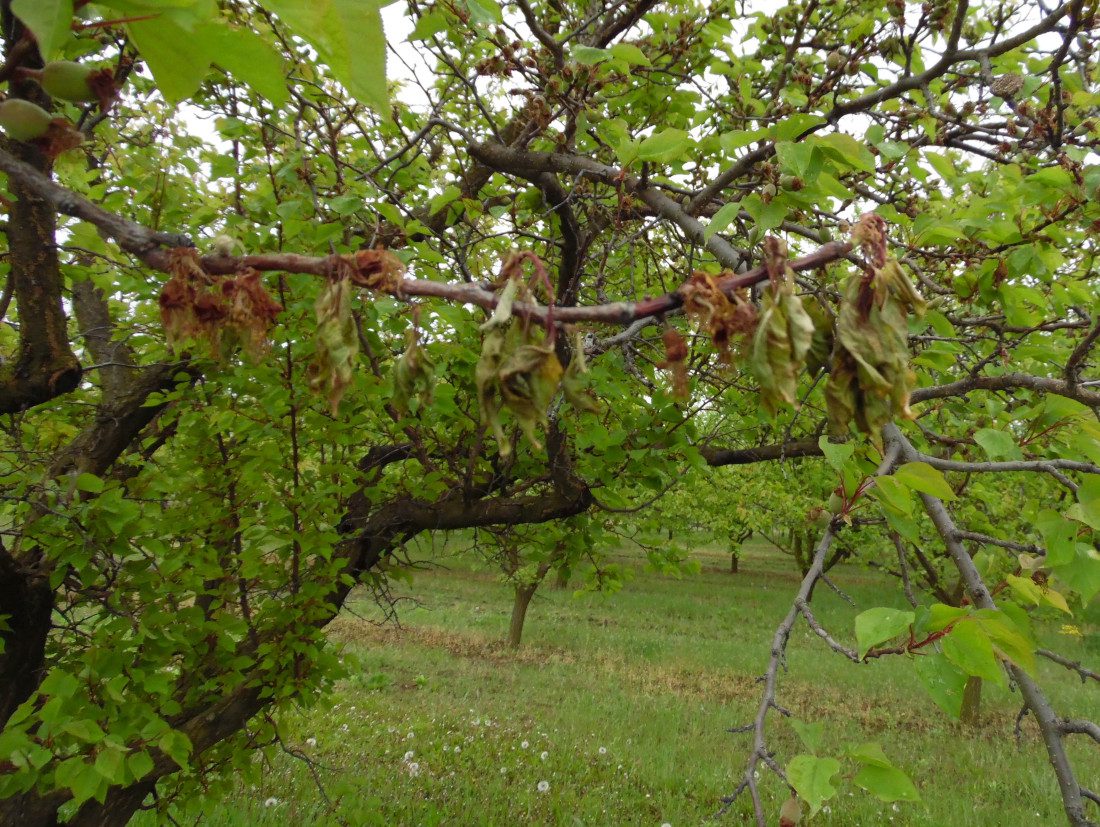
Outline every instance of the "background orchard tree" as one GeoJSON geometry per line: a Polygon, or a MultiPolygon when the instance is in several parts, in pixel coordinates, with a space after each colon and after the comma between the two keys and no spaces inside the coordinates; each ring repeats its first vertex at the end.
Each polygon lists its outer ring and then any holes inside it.
{"type": "MultiPolygon", "coordinates": [[[[653,514],[685,473],[799,457],[816,464],[798,489],[811,493],[825,473],[840,502],[830,504],[791,610],[776,629],[743,778],[728,800],[766,824],[770,807],[793,791],[815,811],[833,794],[841,764],[804,729],[806,753],[782,756],[767,742],[785,644],[800,617],[842,658],[910,656],[937,703],[956,713],[968,678],[1015,685],[1044,742],[1070,824],[1089,824],[1089,800],[1072,741],[1100,740],[1083,710],[1054,710],[1036,679],[1037,656],[1093,674],[1036,645],[1032,626],[1058,611],[1086,624],[1100,584],[1100,428],[1097,424],[1095,227],[1098,220],[1096,8],[1080,0],[1040,9],[989,2],[794,3],[776,9],[726,2],[409,4],[409,44],[392,43],[406,81],[389,95],[380,12],[373,4],[122,0],[40,3],[4,0],[0,168],[7,176],[0,352],[0,641],[0,821],[27,824],[121,824],[144,805],[162,812],[250,765],[250,750],[277,742],[279,713],[317,700],[341,673],[323,632],[357,583],[381,587],[406,542],[426,532],[539,525],[597,512],[653,514]],[[857,520],[877,528],[868,561],[894,566],[917,607],[864,611],[850,636],[819,624],[808,602],[837,541],[857,520]]],[[[857,783],[886,800],[913,798],[913,783],[873,744],[848,750],[857,783]]],[[[701,508],[721,510],[722,484],[701,508]]]]}

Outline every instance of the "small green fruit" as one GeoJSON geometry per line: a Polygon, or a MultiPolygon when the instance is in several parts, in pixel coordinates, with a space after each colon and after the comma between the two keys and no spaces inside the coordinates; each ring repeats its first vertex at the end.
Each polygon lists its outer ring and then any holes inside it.
{"type": "Polygon", "coordinates": [[[827,507],[829,512],[834,515],[838,515],[843,511],[844,501],[840,496],[834,492],[830,495],[827,507]]]}
{"type": "Polygon", "coordinates": [[[777,193],[777,189],[775,184],[769,182],[762,187],[760,193],[762,199],[767,202],[774,198],[777,193]]]}
{"type": "Polygon", "coordinates": [[[826,57],[826,66],[831,71],[836,71],[842,68],[846,62],[844,57],[839,51],[830,51],[826,57]]]}
{"type": "Polygon", "coordinates": [[[31,102],[21,99],[8,99],[0,103],[0,125],[11,139],[22,141],[28,141],[43,137],[49,129],[53,117],[42,108],[31,102]]]}
{"type": "Polygon", "coordinates": [[[74,102],[85,102],[94,101],[97,97],[87,81],[95,69],[72,61],[52,61],[43,67],[39,81],[43,89],[52,97],[74,102]]]}

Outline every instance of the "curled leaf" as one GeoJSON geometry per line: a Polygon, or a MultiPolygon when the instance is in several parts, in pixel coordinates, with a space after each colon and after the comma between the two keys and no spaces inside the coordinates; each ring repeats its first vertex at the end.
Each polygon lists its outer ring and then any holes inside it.
{"type": "Polygon", "coordinates": [[[576,410],[597,413],[599,409],[596,399],[588,388],[584,377],[588,370],[582,336],[578,333],[573,336],[572,347],[572,355],[561,381],[561,388],[567,402],[576,410]]]}
{"type": "Polygon", "coordinates": [[[762,299],[760,319],[753,340],[749,363],[749,368],[759,383],[761,403],[769,415],[774,415],[781,404],[796,405],[798,377],[806,364],[806,359],[813,345],[815,330],[814,321],[803,305],[801,298],[794,293],[794,272],[786,265],[785,252],[775,240],[769,239],[772,243],[768,261],[768,268],[772,283],[762,299]]]}
{"type": "Polygon", "coordinates": [[[667,327],[662,335],[665,351],[665,358],[657,367],[670,370],[672,377],[673,395],[685,400],[689,394],[688,379],[686,365],[688,350],[685,340],[678,330],[672,327],[667,327]]]}
{"type": "Polygon", "coordinates": [[[500,380],[503,402],[515,416],[524,434],[538,451],[542,448],[536,429],[540,426],[544,428],[548,425],[546,411],[564,373],[551,345],[524,344],[511,354],[500,369],[500,380]]]}
{"type": "Polygon", "coordinates": [[[413,325],[406,333],[406,350],[394,364],[394,388],[392,402],[396,410],[403,415],[409,413],[409,403],[415,397],[421,405],[430,404],[433,398],[434,362],[428,353],[420,346],[418,329],[413,325]]]}
{"type": "Polygon", "coordinates": [[[347,388],[352,382],[359,346],[357,332],[350,305],[351,283],[346,277],[327,281],[316,299],[315,312],[318,325],[316,335],[316,350],[309,370],[311,390],[325,393],[334,416],[338,413],[339,404],[347,388]]]}
{"type": "Polygon", "coordinates": [[[752,332],[757,322],[755,309],[740,292],[728,296],[719,286],[721,275],[717,276],[698,270],[692,273],[690,279],[677,290],[682,297],[685,313],[697,321],[708,334],[724,362],[730,362],[730,348],[736,336],[752,332]]]}
{"type": "Polygon", "coordinates": [[[877,222],[869,222],[864,232],[870,239],[872,261],[881,258],[881,263],[870,268],[868,272],[852,276],[847,283],[836,326],[836,342],[826,395],[832,429],[836,433],[846,433],[851,422],[877,441],[882,427],[896,416],[912,418],[908,397],[916,378],[909,367],[908,316],[910,310],[923,314],[925,303],[896,260],[878,249],[886,237],[878,232],[877,222]]]}
{"type": "Polygon", "coordinates": [[[349,266],[351,281],[359,287],[391,293],[398,293],[405,273],[404,264],[392,253],[381,247],[374,249],[358,251],[353,255],[342,258],[349,266]]]}

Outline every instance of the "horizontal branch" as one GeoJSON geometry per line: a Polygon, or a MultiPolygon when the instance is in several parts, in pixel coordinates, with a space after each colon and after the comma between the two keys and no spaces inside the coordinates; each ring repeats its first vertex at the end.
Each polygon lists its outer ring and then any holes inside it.
{"type": "MultiPolygon", "coordinates": [[[[168,273],[171,248],[195,246],[186,235],[161,233],[107,211],[76,193],[58,185],[29,165],[0,150],[0,170],[51,205],[57,212],[92,223],[103,236],[114,241],[125,251],[135,255],[152,268],[168,273]]],[[[249,269],[330,277],[346,266],[346,258],[338,255],[312,257],[289,252],[238,256],[208,256],[201,259],[204,269],[212,275],[227,275],[249,269]]],[[[599,305],[555,308],[552,315],[557,323],[592,322],[624,324],[674,311],[683,304],[679,291],[672,292],[637,302],[617,302],[599,305]]],[[[429,297],[478,306],[490,310],[496,306],[497,298],[494,292],[478,284],[441,282],[405,278],[395,288],[382,290],[400,298],[429,297]]],[[[807,255],[790,261],[790,266],[797,271],[813,270],[844,257],[852,251],[852,245],[845,242],[829,242],[807,255]]],[[[767,270],[761,266],[740,274],[726,276],[717,282],[727,295],[767,279],[767,270]]],[[[694,222],[700,236],[703,228],[673,201],[654,190],[652,194],[653,205],[661,212],[694,222]]],[[[512,309],[519,316],[545,322],[549,311],[545,306],[517,302],[512,309]]],[[[739,254],[724,241],[726,250],[720,245],[708,244],[723,254],[717,257],[729,267],[741,262],[739,254]]],[[[543,171],[543,159],[558,157],[540,153],[523,153],[509,148],[509,152],[540,159],[537,171],[543,171]]],[[[584,159],[573,158],[583,166],[604,167],[584,159]]]]}

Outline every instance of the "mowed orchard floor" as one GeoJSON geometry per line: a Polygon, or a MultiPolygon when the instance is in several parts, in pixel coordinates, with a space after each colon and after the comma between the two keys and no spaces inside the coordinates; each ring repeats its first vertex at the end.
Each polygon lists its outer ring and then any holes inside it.
{"type": "MultiPolygon", "coordinates": [[[[511,593],[491,568],[462,557],[396,585],[401,627],[375,625],[382,614],[365,594],[330,628],[333,641],[357,660],[356,677],[341,683],[335,702],[285,722],[284,741],[312,758],[326,796],[319,792],[307,764],[282,753],[273,757],[259,784],[240,782],[228,796],[208,800],[190,815],[206,824],[430,824],[697,825],[711,818],[739,778],[751,736],[726,732],[752,719],[774,629],[787,610],[799,579],[790,558],[763,544],[749,543],[736,576],[727,572],[729,556],[716,550],[696,552],[703,573],[678,579],[652,574],[624,555],[633,575],[617,595],[581,594],[546,586],[534,597],[519,653],[502,647],[511,605],[511,593]]],[[[824,723],[824,754],[839,755],[843,745],[875,740],[921,789],[920,803],[882,804],[849,782],[858,767],[844,758],[840,794],[812,823],[824,825],[1053,825],[1064,823],[1054,779],[1034,723],[1025,720],[1020,748],[1012,742],[1019,695],[986,685],[981,730],[967,730],[950,721],[928,698],[905,659],[889,658],[856,666],[832,652],[800,622],[791,638],[788,673],[782,675],[778,701],[800,719],[824,723]]],[[[853,609],[822,584],[814,598],[816,616],[840,638],[851,641],[853,617],[866,607],[906,605],[890,580],[849,565],[835,569],[832,578],[859,604],[853,609]]],[[[1045,661],[1039,674],[1062,713],[1095,716],[1097,690],[1045,661]]],[[[1071,657],[1100,666],[1096,627],[1082,624],[1086,639],[1056,633],[1043,642],[1071,657]]],[[[1094,789],[1100,785],[1100,750],[1079,736],[1071,746],[1080,774],[1094,789]]],[[[773,712],[770,741],[782,764],[804,749],[789,726],[773,712]]],[[[764,792],[775,824],[784,791],[774,777],[764,776],[764,792]]],[[[720,823],[747,823],[747,798],[720,823]]]]}

